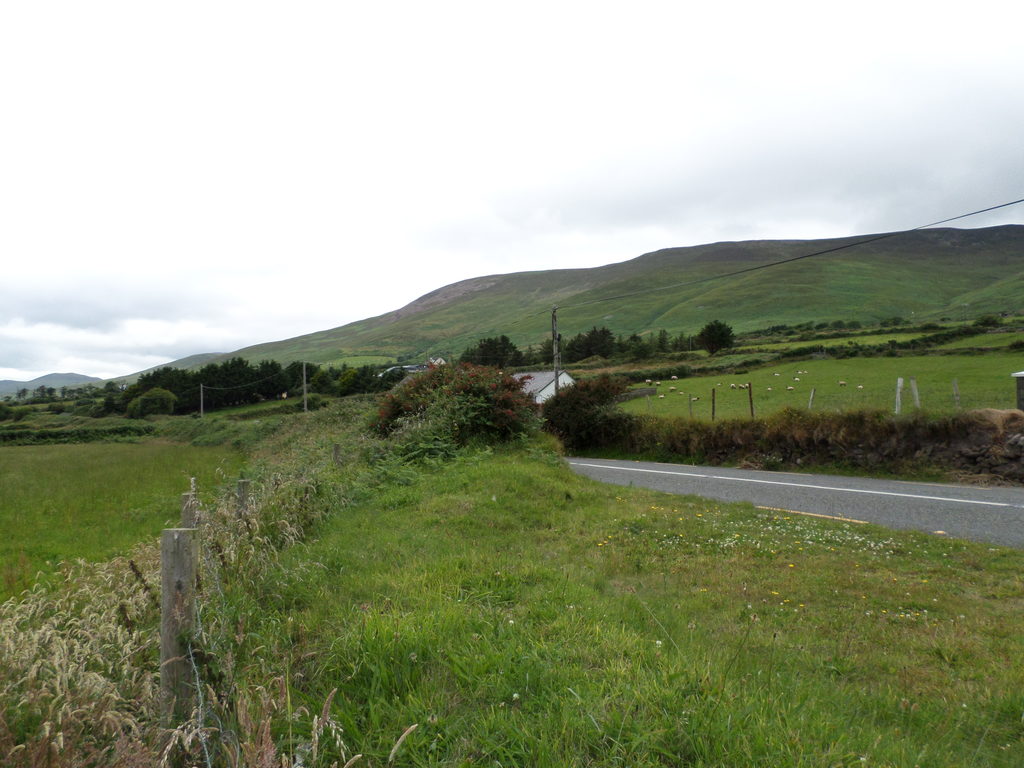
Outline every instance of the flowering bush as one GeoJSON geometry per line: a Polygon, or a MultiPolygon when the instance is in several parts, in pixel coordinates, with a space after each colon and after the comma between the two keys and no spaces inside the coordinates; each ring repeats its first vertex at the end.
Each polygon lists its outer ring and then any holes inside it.
{"type": "Polygon", "coordinates": [[[461,364],[434,367],[412,377],[382,398],[377,414],[370,427],[381,436],[389,436],[397,430],[428,423],[434,431],[440,429],[458,445],[464,445],[472,439],[505,440],[532,430],[537,424],[536,408],[531,397],[524,392],[518,380],[492,367],[461,364]]]}

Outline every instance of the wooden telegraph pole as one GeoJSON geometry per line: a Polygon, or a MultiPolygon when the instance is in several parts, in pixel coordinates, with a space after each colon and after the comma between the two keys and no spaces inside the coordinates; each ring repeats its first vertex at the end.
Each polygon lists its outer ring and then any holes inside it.
{"type": "Polygon", "coordinates": [[[552,340],[555,394],[557,395],[559,391],[560,361],[560,337],[557,327],[557,304],[552,308],[552,340]]]}
{"type": "Polygon", "coordinates": [[[307,381],[306,362],[303,362],[303,369],[302,367],[303,375],[303,411],[308,413],[307,388],[307,381]]]}
{"type": "Polygon", "coordinates": [[[204,396],[203,385],[201,382],[199,386],[200,402],[200,417],[204,417],[204,396]]]}

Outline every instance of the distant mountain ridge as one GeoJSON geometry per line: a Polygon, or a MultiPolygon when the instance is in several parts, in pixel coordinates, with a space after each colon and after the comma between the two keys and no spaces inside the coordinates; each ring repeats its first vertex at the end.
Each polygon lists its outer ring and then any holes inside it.
{"type": "Polygon", "coordinates": [[[75,373],[52,373],[41,376],[29,381],[0,380],[0,396],[16,394],[20,389],[27,389],[31,391],[41,386],[52,387],[58,390],[62,387],[76,387],[91,383],[97,383],[103,381],[103,379],[75,373]]]}
{"type": "Polygon", "coordinates": [[[877,235],[815,240],[765,240],[726,242],[658,250],[626,261],[593,268],[522,272],[473,278],[438,288],[397,310],[335,328],[244,348],[213,360],[240,356],[252,361],[264,359],[334,363],[348,356],[369,354],[413,357],[456,356],[479,338],[506,334],[519,346],[549,341],[552,306],[559,305],[559,330],[566,337],[603,324],[617,334],[696,331],[711,319],[723,319],[739,331],[774,325],[840,319],[869,323],[896,316],[918,321],[965,317],[1024,308],[1024,224],[976,229],[943,228],[911,231],[863,244],[877,235]],[[771,263],[850,245],[854,247],[777,266],[771,263]],[[752,270],[724,279],[720,275],[741,270],[752,270]]]}

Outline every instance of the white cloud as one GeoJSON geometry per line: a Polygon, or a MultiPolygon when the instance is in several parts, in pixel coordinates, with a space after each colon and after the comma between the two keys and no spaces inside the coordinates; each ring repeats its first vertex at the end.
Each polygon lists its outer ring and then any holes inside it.
{"type": "MultiPolygon", "coordinates": [[[[182,2],[168,8],[130,2],[67,2],[0,7],[0,95],[7,117],[0,126],[0,250],[4,255],[0,317],[0,368],[30,377],[73,364],[84,374],[130,373],[157,358],[228,349],[327,328],[386,312],[446,283],[483,274],[609,263],[662,247],[725,239],[834,236],[907,227],[1020,196],[1024,165],[1018,147],[1024,108],[1016,95],[1024,70],[1017,37],[1022,12],[1003,2],[975,2],[968,11],[941,3],[737,3],[700,6],[671,2],[524,2],[502,7],[472,2],[370,4],[234,2],[182,2]]],[[[963,225],[1023,221],[1019,209],[963,225]]]]}

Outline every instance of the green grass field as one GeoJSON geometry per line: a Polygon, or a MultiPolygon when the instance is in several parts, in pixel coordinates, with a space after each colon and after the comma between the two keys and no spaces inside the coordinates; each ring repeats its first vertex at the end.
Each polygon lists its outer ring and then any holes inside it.
{"type": "Polygon", "coordinates": [[[916,378],[922,408],[934,412],[955,411],[952,383],[956,378],[962,408],[1016,408],[1015,382],[1009,374],[1024,369],[1024,355],[999,353],[980,356],[922,356],[831,359],[793,362],[756,369],[747,374],[704,376],[661,382],[657,395],[628,401],[622,407],[629,412],[674,416],[688,416],[692,405],[694,418],[709,419],[711,415],[711,390],[715,390],[716,419],[749,417],[749,392],[730,386],[750,383],[754,397],[755,415],[763,416],[786,407],[808,408],[811,389],[815,389],[813,409],[847,410],[866,408],[894,410],[897,377],[904,377],[905,383],[902,399],[903,413],[914,410],[909,378],[916,378]]]}
{"type": "Polygon", "coordinates": [[[943,345],[938,348],[943,349],[993,348],[1003,348],[1017,342],[1024,341],[1024,332],[1009,331],[1005,332],[985,334],[956,340],[943,345]]]}
{"type": "Polygon", "coordinates": [[[1024,752],[1024,642],[1020,552],[731,505],[607,486],[582,480],[543,454],[501,451],[492,456],[467,456],[435,472],[410,473],[331,519],[316,542],[292,553],[262,593],[269,612],[250,631],[263,643],[271,627],[286,628],[293,706],[316,712],[337,688],[331,711],[346,748],[339,761],[361,752],[369,765],[384,765],[399,735],[416,723],[398,752],[395,765],[702,766],[1019,765],[1024,752]]]}
{"type": "Polygon", "coordinates": [[[857,344],[867,346],[885,344],[892,339],[898,342],[909,341],[927,335],[921,332],[915,333],[881,333],[858,336],[843,337],[831,339],[808,341],[778,341],[766,343],[760,343],[740,344],[736,349],[745,350],[783,351],[790,349],[819,348],[823,346],[831,347],[857,344]]]}
{"type": "Polygon", "coordinates": [[[196,447],[151,441],[138,443],[100,443],[36,446],[0,447],[0,529],[8,533],[0,541],[0,600],[29,587],[38,572],[52,573],[62,561],[75,559],[102,560],[125,551],[145,537],[156,538],[163,527],[176,525],[180,515],[180,495],[189,490],[190,477],[196,477],[201,497],[209,498],[217,485],[236,476],[243,460],[240,454],[226,447],[196,447]]]}

